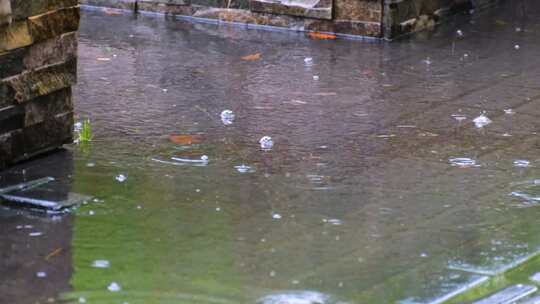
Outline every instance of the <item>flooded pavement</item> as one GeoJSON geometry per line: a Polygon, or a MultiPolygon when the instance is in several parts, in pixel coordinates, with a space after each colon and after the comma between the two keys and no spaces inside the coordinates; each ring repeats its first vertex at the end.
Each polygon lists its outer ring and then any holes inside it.
{"type": "Polygon", "coordinates": [[[0,303],[42,303],[55,299],[75,303],[441,303],[512,268],[537,254],[540,247],[540,166],[538,129],[540,113],[540,21],[536,20],[540,6],[530,0],[525,11],[514,5],[456,20],[432,33],[422,33],[410,39],[390,44],[339,40],[312,41],[299,34],[250,30],[87,11],[83,14],[80,38],[79,83],[74,92],[78,120],[92,120],[93,142],[70,146],[67,152],[18,166],[2,176],[3,183],[16,174],[51,175],[60,179],[71,191],[96,197],[73,214],[50,218],[7,209],[0,211],[4,231],[2,273],[9,274],[0,285],[0,303]],[[21,224],[38,227],[44,234],[31,237],[16,231],[21,224]]]}

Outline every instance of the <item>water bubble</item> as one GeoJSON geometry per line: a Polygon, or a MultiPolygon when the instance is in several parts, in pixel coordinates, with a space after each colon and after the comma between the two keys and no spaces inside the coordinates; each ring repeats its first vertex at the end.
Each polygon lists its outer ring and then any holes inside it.
{"type": "Polygon", "coordinates": [[[269,273],[270,277],[275,277],[276,276],[276,272],[274,271],[272,271],[269,273]]]}
{"type": "Polygon", "coordinates": [[[91,266],[95,268],[109,268],[110,266],[110,262],[107,260],[94,260],[91,266]]]}
{"type": "Polygon", "coordinates": [[[469,158],[459,157],[457,158],[450,158],[449,161],[452,166],[463,168],[475,167],[479,167],[479,165],[477,165],[476,160],[469,158]]]}
{"type": "Polygon", "coordinates": [[[317,75],[314,75],[313,78],[313,80],[317,81],[321,78],[317,75]]]}
{"type": "Polygon", "coordinates": [[[431,59],[429,58],[431,57],[428,57],[421,62],[425,63],[427,65],[431,65],[432,63],[431,59]]]}
{"type": "Polygon", "coordinates": [[[313,62],[313,58],[311,57],[307,57],[304,59],[304,63],[307,65],[311,65],[313,62]]]}
{"type": "Polygon", "coordinates": [[[459,37],[463,37],[464,35],[462,31],[463,30],[458,29],[456,32],[456,35],[459,37]]]}
{"type": "Polygon", "coordinates": [[[523,30],[519,27],[516,27],[515,30],[516,32],[520,32],[523,30]]]}
{"type": "Polygon", "coordinates": [[[119,292],[121,290],[121,286],[117,283],[116,282],[112,282],[112,284],[111,282],[107,288],[110,292],[119,292]]]}
{"type": "Polygon", "coordinates": [[[234,167],[239,173],[250,173],[255,171],[249,166],[244,164],[243,164],[242,165],[238,165],[234,167]]]}
{"type": "Polygon", "coordinates": [[[115,177],[116,181],[120,182],[121,183],[125,182],[127,180],[127,176],[123,174],[120,174],[115,177]]]}
{"type": "Polygon", "coordinates": [[[95,167],[95,163],[90,162],[89,164],[88,162],[86,166],[89,167],[95,167]]]}
{"type": "Polygon", "coordinates": [[[78,302],[81,303],[86,303],[86,299],[83,297],[79,297],[78,302]]]}
{"type": "Polygon", "coordinates": [[[520,49],[520,45],[516,44],[514,47],[515,50],[519,50],[520,49]]]}
{"type": "Polygon", "coordinates": [[[234,123],[235,115],[233,111],[229,110],[225,110],[221,112],[220,116],[223,124],[226,125],[231,125],[234,123]]]}
{"type": "Polygon", "coordinates": [[[510,115],[515,114],[515,111],[512,109],[504,109],[504,113],[510,115]]]}
{"type": "Polygon", "coordinates": [[[481,116],[476,117],[473,121],[476,127],[478,128],[482,128],[486,126],[491,123],[492,123],[491,119],[490,119],[484,114],[479,115],[481,116]]]}
{"type": "Polygon", "coordinates": [[[32,232],[28,234],[30,237],[36,237],[41,236],[44,234],[41,232],[32,232]]]}
{"type": "Polygon", "coordinates": [[[90,210],[88,214],[91,216],[95,215],[95,212],[92,210],[90,210]]]}
{"type": "Polygon", "coordinates": [[[514,167],[518,167],[523,168],[529,167],[530,163],[530,161],[526,160],[515,160],[513,163],[514,167]]]}
{"type": "Polygon", "coordinates": [[[83,127],[83,123],[81,122],[76,122],[74,125],[74,130],[75,132],[79,132],[81,131],[83,127]]]}
{"type": "Polygon", "coordinates": [[[263,136],[259,141],[260,145],[263,150],[270,150],[272,149],[274,144],[273,139],[269,136],[263,136]]]}
{"type": "Polygon", "coordinates": [[[282,216],[280,214],[276,213],[275,212],[272,216],[272,218],[278,220],[282,218],[282,216]]]}
{"type": "Polygon", "coordinates": [[[47,277],[47,273],[42,271],[36,273],[36,277],[40,278],[44,278],[47,277]]]}
{"type": "Polygon", "coordinates": [[[428,257],[428,254],[424,252],[420,254],[420,257],[424,258],[428,257]]]}
{"type": "Polygon", "coordinates": [[[201,161],[208,162],[209,158],[207,155],[202,155],[201,157],[201,161]]]}

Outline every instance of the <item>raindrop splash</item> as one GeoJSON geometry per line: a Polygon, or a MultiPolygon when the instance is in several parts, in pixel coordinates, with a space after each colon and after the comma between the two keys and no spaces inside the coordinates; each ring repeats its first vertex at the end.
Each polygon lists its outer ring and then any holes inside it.
{"type": "Polygon", "coordinates": [[[117,283],[116,282],[112,282],[112,284],[111,282],[107,288],[110,292],[119,292],[121,290],[121,286],[117,283]]]}
{"type": "Polygon", "coordinates": [[[92,267],[97,268],[109,268],[110,266],[110,262],[107,260],[96,260],[92,263],[92,267]]]}
{"type": "Polygon", "coordinates": [[[481,165],[478,165],[474,159],[461,157],[462,158],[451,158],[450,157],[449,162],[452,166],[462,168],[478,167],[481,165]]]}
{"type": "Polygon", "coordinates": [[[513,163],[514,167],[525,168],[530,166],[530,161],[526,160],[515,160],[513,163]]]}
{"type": "Polygon", "coordinates": [[[120,182],[121,183],[125,182],[127,180],[127,176],[123,174],[120,174],[115,177],[116,181],[120,182]]]}
{"type": "Polygon", "coordinates": [[[259,141],[260,145],[263,150],[270,150],[273,148],[274,144],[273,139],[269,136],[263,136],[259,141]]]}
{"type": "Polygon", "coordinates": [[[231,125],[234,123],[235,115],[233,111],[229,110],[223,110],[220,115],[222,123],[225,125],[231,125]]]}

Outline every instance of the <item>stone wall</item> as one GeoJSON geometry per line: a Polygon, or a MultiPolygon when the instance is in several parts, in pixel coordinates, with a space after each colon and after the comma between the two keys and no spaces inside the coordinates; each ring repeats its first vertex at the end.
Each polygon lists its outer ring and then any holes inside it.
{"type": "Polygon", "coordinates": [[[478,9],[497,2],[499,0],[81,0],[81,3],[91,5],[163,13],[167,15],[184,15],[217,20],[221,21],[274,26],[304,31],[326,32],[393,39],[407,33],[433,27],[444,18],[463,10],[478,9]]]}
{"type": "Polygon", "coordinates": [[[382,36],[382,17],[383,9],[382,0],[284,0],[280,1],[268,0],[82,0],[81,4],[144,11],[163,13],[167,15],[181,15],[218,20],[222,21],[274,26],[306,31],[329,32],[345,34],[378,37],[382,36]]]}
{"type": "Polygon", "coordinates": [[[499,1],[497,0],[385,0],[384,30],[386,38],[395,38],[408,33],[431,28],[441,21],[448,17],[461,12],[467,12],[473,10],[479,10],[495,4],[499,1]]]}
{"type": "Polygon", "coordinates": [[[76,72],[77,34],[80,14],[77,0],[0,0],[0,168],[56,148],[65,143],[72,142],[73,118],[73,108],[71,87],[76,81],[76,72]]]}

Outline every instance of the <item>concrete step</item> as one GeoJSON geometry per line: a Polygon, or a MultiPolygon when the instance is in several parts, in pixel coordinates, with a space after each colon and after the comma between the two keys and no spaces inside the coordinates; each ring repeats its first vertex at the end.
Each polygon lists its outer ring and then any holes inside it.
{"type": "Polygon", "coordinates": [[[519,285],[514,285],[502,290],[495,293],[485,298],[478,301],[474,302],[474,304],[510,304],[514,303],[519,300],[523,299],[532,294],[538,290],[537,286],[529,285],[517,284],[519,285]]]}

